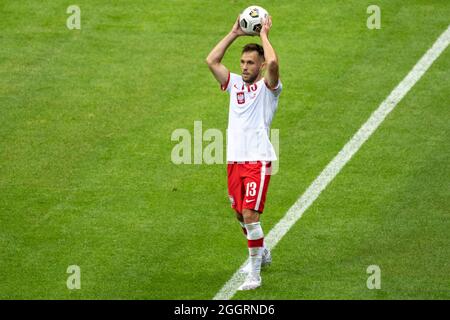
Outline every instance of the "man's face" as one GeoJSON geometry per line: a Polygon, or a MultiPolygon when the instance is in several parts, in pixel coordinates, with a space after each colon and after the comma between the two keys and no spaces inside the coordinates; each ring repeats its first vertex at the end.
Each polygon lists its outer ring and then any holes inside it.
{"type": "Polygon", "coordinates": [[[253,83],[258,77],[260,73],[263,66],[264,61],[262,57],[260,57],[257,51],[251,51],[245,52],[241,55],[240,65],[243,81],[247,83],[253,83]]]}

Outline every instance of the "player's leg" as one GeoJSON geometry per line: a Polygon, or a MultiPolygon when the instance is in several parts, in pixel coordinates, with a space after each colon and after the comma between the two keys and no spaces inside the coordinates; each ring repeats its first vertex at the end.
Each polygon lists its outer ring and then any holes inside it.
{"type": "Polygon", "coordinates": [[[243,273],[260,273],[261,267],[269,265],[272,261],[272,257],[270,251],[264,246],[264,233],[260,221],[260,216],[263,212],[267,191],[269,186],[271,166],[270,162],[260,162],[253,164],[247,164],[244,175],[245,196],[244,196],[242,213],[247,230],[248,248],[250,256],[248,264],[240,270],[243,273]],[[251,236],[249,229],[253,230],[251,236]],[[252,254],[257,256],[252,256],[252,254]]]}
{"type": "MultiPolygon", "coordinates": [[[[243,199],[245,195],[245,191],[243,187],[244,186],[243,181],[239,173],[239,164],[233,163],[227,165],[228,181],[228,192],[232,207],[235,211],[237,220],[238,220],[246,237],[248,236],[247,228],[245,224],[245,220],[242,213],[242,209],[243,199]]],[[[248,270],[244,270],[243,272],[248,273],[252,270],[250,262],[248,270]]],[[[251,284],[250,287],[254,287],[254,284],[251,284]]]]}
{"type": "MultiPolygon", "coordinates": [[[[245,195],[242,204],[243,208],[242,210],[245,223],[251,225],[250,227],[262,229],[260,222],[260,216],[263,212],[267,193],[271,175],[271,163],[262,161],[252,164],[246,164],[244,172],[245,195]]],[[[269,265],[272,260],[270,252],[265,246],[263,241],[262,266],[269,265]]]]}
{"type": "Polygon", "coordinates": [[[249,262],[248,266],[250,270],[244,283],[239,289],[246,290],[255,289],[261,285],[261,279],[260,274],[264,249],[264,235],[260,221],[260,214],[263,212],[264,204],[270,178],[269,165],[265,162],[257,162],[259,163],[246,165],[244,182],[245,188],[245,193],[242,210],[245,225],[247,230],[247,234],[249,255],[249,262]]]}

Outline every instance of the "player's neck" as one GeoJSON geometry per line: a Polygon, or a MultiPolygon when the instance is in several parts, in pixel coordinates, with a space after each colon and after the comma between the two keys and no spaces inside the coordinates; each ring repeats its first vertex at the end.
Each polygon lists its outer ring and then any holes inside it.
{"type": "Polygon", "coordinates": [[[245,82],[244,81],[245,85],[250,86],[261,80],[263,77],[264,76],[260,75],[252,82],[245,82]]]}

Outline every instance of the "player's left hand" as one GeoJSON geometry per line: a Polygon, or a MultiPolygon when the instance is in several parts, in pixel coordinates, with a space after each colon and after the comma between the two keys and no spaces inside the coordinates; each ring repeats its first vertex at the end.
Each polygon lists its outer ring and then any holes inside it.
{"type": "Polygon", "coordinates": [[[272,19],[270,15],[268,18],[262,21],[263,25],[262,24],[262,28],[260,32],[260,36],[263,35],[269,36],[268,35],[270,30],[272,26],[272,19]]]}

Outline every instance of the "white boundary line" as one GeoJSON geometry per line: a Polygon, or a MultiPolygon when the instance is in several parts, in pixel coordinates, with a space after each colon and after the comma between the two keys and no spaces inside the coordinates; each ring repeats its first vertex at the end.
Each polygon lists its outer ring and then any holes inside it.
{"type": "MultiPolygon", "coordinates": [[[[272,250],[321,193],[365,142],[374,132],[389,114],[415,84],[425,73],[432,64],[446,48],[450,42],[450,24],[433,45],[416,64],[408,74],[397,86],[363,125],[358,131],[347,143],[312,183],[304,193],[294,204],[270,232],[265,239],[266,246],[272,250]]],[[[243,281],[245,276],[238,271],[247,264],[247,260],[235,273],[231,278],[213,298],[215,300],[227,300],[232,298],[243,281]]]]}

